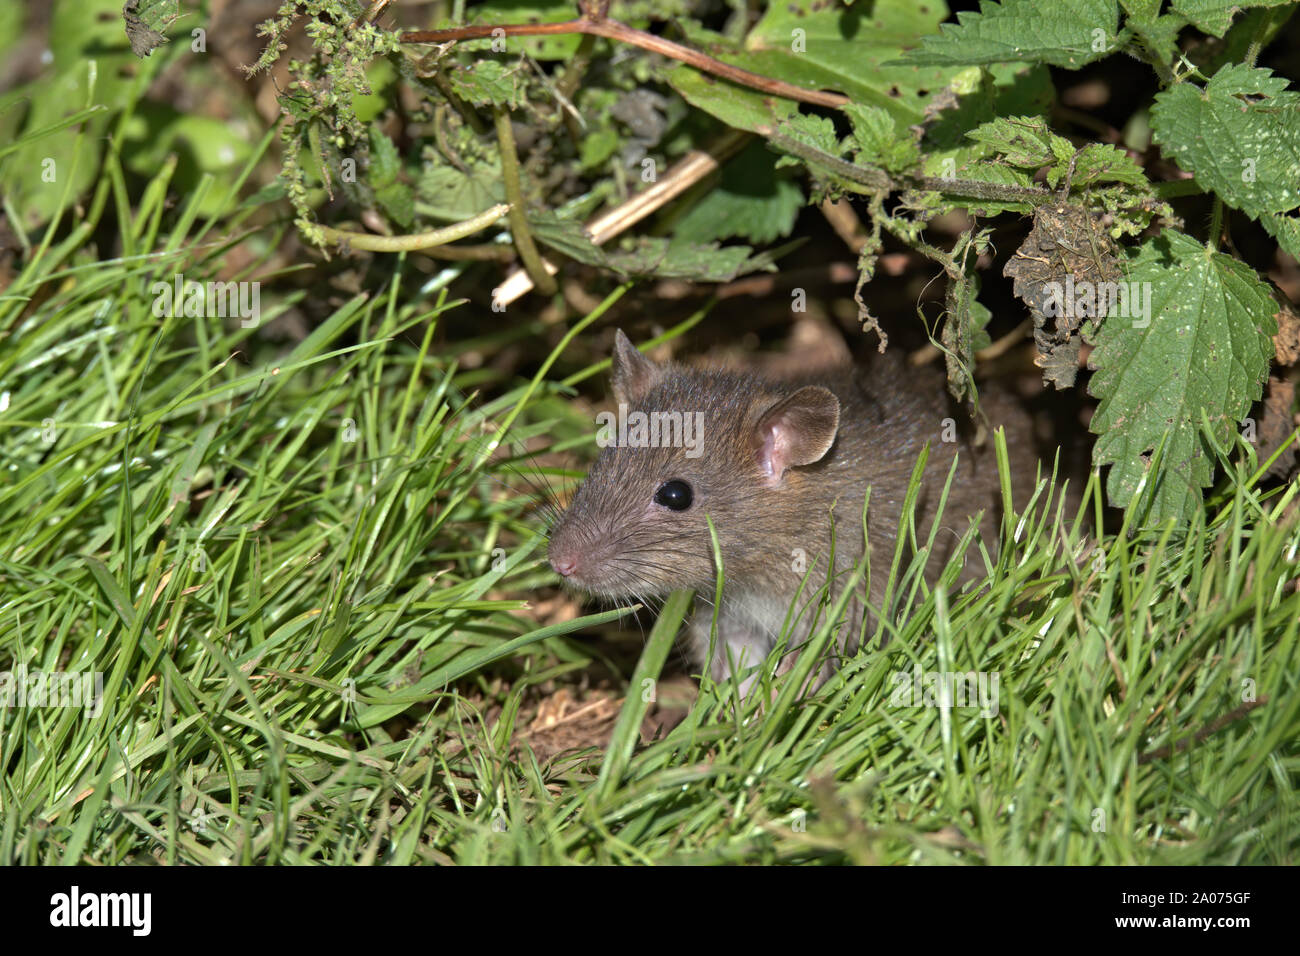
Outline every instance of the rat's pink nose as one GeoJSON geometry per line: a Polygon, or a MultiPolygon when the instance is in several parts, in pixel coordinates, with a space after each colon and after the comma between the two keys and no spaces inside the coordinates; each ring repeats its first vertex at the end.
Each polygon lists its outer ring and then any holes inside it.
{"type": "Polygon", "coordinates": [[[576,558],[566,555],[552,555],[550,558],[550,563],[555,572],[563,577],[569,577],[577,570],[577,562],[576,558]]]}

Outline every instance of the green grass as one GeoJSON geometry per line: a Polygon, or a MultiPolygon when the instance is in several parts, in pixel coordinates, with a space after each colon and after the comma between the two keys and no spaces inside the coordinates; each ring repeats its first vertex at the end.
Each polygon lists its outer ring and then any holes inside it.
{"type": "MultiPolygon", "coordinates": [[[[0,300],[0,536],[0,669],[103,672],[105,699],[97,716],[75,708],[0,707],[0,862],[334,863],[447,862],[1295,863],[1300,849],[1300,673],[1296,487],[1261,492],[1244,449],[1195,527],[1139,532],[1140,505],[1094,550],[1046,486],[1024,517],[988,532],[1005,540],[996,560],[973,539],[966,549],[990,571],[981,589],[927,588],[912,561],[868,571],[891,576],[886,648],[865,651],[809,700],[796,696],[798,672],[741,707],[732,687],[706,682],[685,720],[660,740],[638,743],[644,681],[658,679],[688,600],[672,597],[647,637],[621,608],[542,627],[527,603],[553,586],[535,503],[518,477],[540,448],[590,450],[593,425],[570,408],[572,386],[602,370],[596,365],[557,381],[550,360],[528,381],[457,369],[462,343],[438,348],[439,324],[458,303],[394,259],[382,284],[342,306],[301,341],[282,348],[229,320],[153,317],[149,287],[179,271],[202,281],[237,240],[264,258],[279,240],[272,227],[243,234],[254,205],[201,220],[198,194],[164,217],[168,168],[133,200],[111,155],[82,217],[32,259],[0,300]],[[586,635],[622,620],[624,640],[645,643],[610,744],[543,762],[512,744],[524,706],[545,686],[573,682],[601,659],[586,635]],[[897,677],[914,670],[998,674],[999,712],[890,705],[897,677]],[[88,240],[107,224],[121,233],[123,257],[100,261],[88,240]]],[[[513,316],[472,343],[485,353],[542,329],[532,318],[513,316]]],[[[554,360],[623,293],[619,290],[556,344],[554,360]]],[[[291,304],[263,274],[264,321],[291,304]]]]}

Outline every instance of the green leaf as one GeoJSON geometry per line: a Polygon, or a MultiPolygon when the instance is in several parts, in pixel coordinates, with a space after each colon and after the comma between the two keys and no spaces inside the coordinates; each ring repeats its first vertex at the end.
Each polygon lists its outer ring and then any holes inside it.
{"type": "Polygon", "coordinates": [[[769,96],[718,79],[683,66],[675,69],[668,76],[669,83],[686,102],[708,113],[729,126],[753,132],[774,127],[787,118],[798,113],[797,105],[793,101],[769,96]]]}
{"type": "Polygon", "coordinates": [[[459,221],[469,218],[506,199],[499,166],[478,165],[462,170],[449,165],[438,165],[428,163],[421,175],[417,187],[419,199],[417,208],[420,213],[439,220],[459,221]]]}
{"type": "MultiPolygon", "coordinates": [[[[1041,117],[1018,116],[996,119],[968,132],[966,136],[973,144],[952,157],[927,156],[926,172],[931,175],[946,176],[1005,185],[1028,187],[1033,184],[1033,172],[1043,166],[1056,162],[1056,152],[1069,147],[1068,141],[1051,133],[1041,117]],[[994,156],[994,159],[974,158],[959,163],[961,156],[994,156]]],[[[1033,207],[1027,202],[970,199],[961,202],[973,215],[990,216],[1005,212],[1031,212],[1033,207]]]]}
{"type": "Polygon", "coordinates": [[[1277,240],[1280,247],[1294,258],[1300,261],[1300,218],[1292,216],[1283,216],[1271,214],[1262,217],[1261,221],[1267,231],[1277,240]]]}
{"type": "Polygon", "coordinates": [[[378,202],[395,222],[405,228],[411,226],[414,220],[414,198],[411,188],[399,178],[402,171],[402,162],[396,146],[376,125],[370,128],[370,156],[369,181],[378,202]]]}
{"type": "Polygon", "coordinates": [[[397,79],[397,74],[391,62],[386,59],[371,61],[366,68],[366,86],[370,91],[366,93],[356,92],[352,96],[353,108],[359,121],[363,123],[370,123],[377,119],[389,105],[389,90],[397,79]]]}
{"type": "MultiPolygon", "coordinates": [[[[1072,189],[1082,189],[1103,182],[1115,182],[1133,186],[1151,192],[1151,186],[1143,171],[1127,153],[1109,144],[1091,142],[1078,153],[1071,182],[1072,189]]],[[[1053,169],[1048,175],[1048,184],[1054,187],[1061,182],[1063,169],[1053,169]]]]}
{"type": "Polygon", "coordinates": [[[531,212],[528,218],[530,230],[538,242],[543,244],[578,262],[602,268],[610,268],[605,251],[594,243],[582,222],[572,219],[566,219],[544,210],[531,212]]]}
{"type": "Polygon", "coordinates": [[[680,241],[703,243],[739,237],[757,244],[765,244],[790,235],[805,200],[801,187],[790,177],[776,172],[775,157],[762,143],[754,142],[723,168],[719,182],[678,219],[673,229],[673,237],[680,241]]]}
{"type": "MultiPolygon", "coordinates": [[[[1071,194],[1084,194],[1090,208],[1100,208],[1114,214],[1112,235],[1135,234],[1145,229],[1155,215],[1173,215],[1167,204],[1157,201],[1154,189],[1141,169],[1125,152],[1107,144],[1092,143],[1077,151],[1068,140],[1051,132],[1043,118],[1022,116],[996,119],[967,134],[986,152],[998,157],[991,163],[974,162],[953,173],[962,177],[1029,186],[1029,173],[1047,167],[1046,185],[1053,189],[1060,188],[1069,176],[1071,194]],[[1014,177],[996,178],[993,172],[1001,163],[1025,172],[1014,177]]],[[[979,207],[984,213],[1023,208],[1024,204],[992,204],[979,207]]]]}
{"type": "Polygon", "coordinates": [[[988,144],[972,142],[967,134],[982,125],[1003,117],[1047,115],[1056,97],[1049,68],[1041,64],[995,64],[987,67],[975,66],[962,71],[958,79],[974,72],[978,82],[953,87],[936,97],[927,113],[930,118],[925,130],[923,156],[924,173],[931,176],[962,175],[969,164],[987,157],[992,152],[988,144]]]}
{"type": "Polygon", "coordinates": [[[1261,384],[1272,356],[1275,307],[1267,286],[1247,266],[1170,229],[1138,248],[1127,269],[1127,279],[1152,297],[1145,321],[1112,315],[1102,322],[1089,363],[1095,370],[1088,390],[1102,400],[1089,428],[1099,435],[1092,454],[1095,465],[1111,465],[1106,492],[1112,505],[1127,505],[1145,481],[1153,520],[1186,519],[1200,506],[1201,492],[1212,480],[1213,458],[1199,431],[1203,410],[1211,422],[1217,439],[1226,439],[1261,393],[1261,384]],[[1151,456],[1163,441],[1163,458],[1159,471],[1153,471],[1151,456]]]}
{"type": "Polygon", "coordinates": [[[949,13],[944,3],[909,0],[877,0],[873,4],[858,3],[851,6],[819,0],[796,0],[771,4],[744,40],[745,54],[737,59],[721,57],[756,72],[814,89],[835,89],[847,94],[853,103],[883,108],[905,125],[919,121],[933,93],[949,85],[957,71],[944,67],[921,68],[897,65],[895,61],[920,36],[933,33],[949,13]]]}
{"type": "Polygon", "coordinates": [[[120,110],[130,84],[147,79],[162,65],[162,56],[139,62],[129,50],[121,19],[122,0],[59,0],[50,6],[49,51],[53,59],[46,73],[32,83],[9,91],[0,103],[0,143],[20,146],[0,167],[0,190],[29,230],[49,220],[66,199],[73,200],[98,181],[102,144],[112,111],[120,110]],[[67,128],[38,140],[24,140],[23,132],[45,131],[65,120],[68,116],[96,103],[108,109],[90,117],[78,128],[67,128]],[[23,101],[28,104],[22,127],[10,127],[9,122],[18,122],[22,110],[12,108],[23,101]]]}
{"type": "Polygon", "coordinates": [[[851,144],[858,149],[854,159],[857,164],[879,166],[893,172],[899,172],[913,168],[920,160],[920,151],[916,139],[905,129],[899,129],[893,117],[881,108],[852,103],[843,108],[852,123],[853,131],[851,144]]]}
{"type": "MultiPolygon", "coordinates": [[[[862,3],[847,7],[822,0],[795,0],[771,5],[740,45],[721,35],[684,23],[689,41],[727,63],[806,88],[832,90],[846,94],[853,103],[882,108],[904,126],[920,122],[933,95],[947,87],[959,71],[948,67],[919,68],[897,63],[898,56],[920,36],[934,31],[948,13],[941,0],[922,4],[909,0],[880,0],[870,5],[862,3]]],[[[757,126],[772,126],[795,111],[795,103],[711,77],[703,77],[691,68],[679,67],[668,80],[687,101],[735,127],[755,131],[757,126]]]]}
{"type": "MultiPolygon", "coordinates": [[[[965,134],[981,125],[1002,117],[1048,115],[1055,100],[1055,91],[1049,68],[1041,64],[1022,64],[1018,63],[970,67],[959,74],[959,80],[974,71],[978,82],[958,86],[957,82],[933,101],[927,112],[926,144],[939,150],[971,149],[965,134]]],[[[927,149],[927,156],[932,155],[935,149],[927,149]]]]}
{"type": "Polygon", "coordinates": [[[1042,117],[1019,116],[995,119],[966,134],[970,139],[987,147],[1011,165],[1033,170],[1049,164],[1054,164],[1073,155],[1074,147],[1064,138],[1052,133],[1042,117]]]}
{"type": "MultiPolygon", "coordinates": [[[[571,20],[576,16],[575,5],[569,0],[493,0],[492,4],[475,4],[468,12],[465,23],[513,24],[526,23],[550,23],[571,20]]],[[[499,42],[488,39],[458,43],[456,48],[472,52],[492,51],[494,42],[498,43],[497,51],[517,60],[521,52],[526,52],[537,60],[567,60],[573,57],[581,40],[578,34],[561,34],[552,36],[530,37],[503,37],[499,42]]],[[[437,26],[448,27],[462,25],[450,19],[445,19],[437,26]]]]}
{"type": "Polygon", "coordinates": [[[1074,69],[1108,55],[1117,46],[1118,10],[1116,0],[1054,0],[1049,4],[1038,0],[1005,0],[1001,4],[985,0],[977,13],[958,13],[958,24],[942,24],[937,35],[922,36],[920,48],[906,52],[901,62],[918,66],[986,64],[1019,61],[1033,61],[1074,69]]]}
{"type": "Polygon", "coordinates": [[[1179,31],[1187,25],[1186,17],[1176,14],[1159,16],[1162,0],[1119,0],[1125,12],[1124,29],[1134,35],[1136,47],[1145,49],[1148,57],[1163,68],[1166,73],[1172,72],[1172,62],[1177,52],[1177,39],[1179,31]]]}
{"type": "MultiPolygon", "coordinates": [[[[1167,202],[1158,199],[1154,186],[1147,179],[1144,172],[1126,152],[1108,144],[1090,143],[1076,155],[1071,187],[1073,193],[1087,193],[1089,207],[1103,209],[1112,215],[1111,236],[1118,237],[1124,234],[1135,235],[1143,231],[1156,216],[1173,219],[1173,211],[1167,202]]],[[[1054,188],[1060,184],[1065,168],[1058,167],[1049,171],[1047,184],[1054,188]]]]}
{"type": "Polygon", "coordinates": [[[1225,202],[1255,218],[1270,213],[1283,213],[1300,206],[1300,95],[1288,89],[1286,80],[1265,69],[1238,64],[1225,67],[1213,76],[1204,88],[1183,82],[1157,95],[1152,112],[1153,138],[1179,166],[1193,173],[1198,184],[1220,196],[1225,202]]]}
{"type": "MultiPolygon", "coordinates": [[[[113,109],[119,108],[134,77],[150,75],[157,70],[163,57],[140,62],[131,52],[120,16],[122,5],[118,0],[56,0],[53,4],[42,4],[53,9],[48,35],[54,70],[79,70],[83,75],[90,60],[96,63],[95,101],[113,109]]],[[[64,109],[85,105],[82,98],[64,101],[64,109]]],[[[42,89],[44,83],[33,83],[33,89],[42,89]]]]}
{"type": "Polygon", "coordinates": [[[1287,5],[1295,0],[1172,0],[1171,10],[1181,15],[1205,33],[1221,38],[1229,27],[1235,14],[1250,8],[1277,7],[1287,5]]]}
{"type": "MultiPolygon", "coordinates": [[[[780,125],[779,132],[793,140],[833,157],[839,158],[843,152],[840,139],[831,120],[823,117],[799,113],[780,125]]],[[[789,165],[796,165],[804,160],[797,161],[793,158],[784,158],[777,163],[777,168],[789,165]]]]}
{"type": "Polygon", "coordinates": [[[463,99],[476,106],[502,106],[510,108],[518,108],[524,104],[526,82],[519,65],[505,66],[497,60],[482,59],[467,67],[448,69],[447,78],[454,92],[463,99]]]}
{"type": "Polygon", "coordinates": [[[741,275],[757,271],[774,271],[772,252],[753,256],[749,246],[724,246],[679,242],[661,238],[642,237],[629,243],[624,250],[606,253],[609,267],[626,276],[651,276],[659,278],[676,278],[702,282],[729,282],[741,275]]]}
{"type": "Polygon", "coordinates": [[[103,593],[127,630],[134,628],[137,612],[127,592],[104,563],[99,559],[89,555],[84,555],[83,560],[103,593]]]}
{"type": "Polygon", "coordinates": [[[583,137],[580,146],[580,162],[583,170],[590,170],[603,164],[622,146],[622,138],[617,130],[610,127],[603,127],[592,131],[583,137]]]}
{"type": "Polygon", "coordinates": [[[397,181],[401,170],[401,159],[395,144],[379,129],[372,127],[370,131],[370,152],[369,175],[372,185],[381,186],[397,181]]]}

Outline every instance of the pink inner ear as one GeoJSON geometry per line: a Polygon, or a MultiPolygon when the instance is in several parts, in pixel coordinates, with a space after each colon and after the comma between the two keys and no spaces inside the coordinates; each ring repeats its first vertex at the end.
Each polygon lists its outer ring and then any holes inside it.
{"type": "Polygon", "coordinates": [[[774,481],[779,480],[783,475],[788,457],[788,443],[784,438],[784,434],[777,421],[765,424],[763,441],[759,449],[758,460],[763,472],[774,481]]]}

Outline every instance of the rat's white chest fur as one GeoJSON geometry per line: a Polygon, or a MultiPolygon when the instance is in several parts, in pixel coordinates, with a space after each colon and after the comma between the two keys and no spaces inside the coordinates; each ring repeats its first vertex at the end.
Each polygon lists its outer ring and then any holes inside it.
{"type": "MultiPolygon", "coordinates": [[[[749,672],[740,683],[741,695],[745,697],[763,674],[758,668],[784,637],[788,650],[775,670],[778,675],[787,672],[794,664],[814,628],[824,622],[825,606],[819,611],[816,601],[824,595],[815,589],[799,598],[791,611],[792,596],[776,593],[726,593],[718,617],[716,637],[711,637],[713,606],[701,601],[690,626],[689,639],[693,659],[702,668],[706,663],[713,679],[722,682],[734,673],[749,672]]],[[[859,595],[850,601],[828,657],[813,671],[810,686],[816,687],[826,680],[847,654],[853,653],[858,643],[858,628],[865,605],[859,595]]]]}
{"type": "MultiPolygon", "coordinates": [[[[711,676],[720,682],[732,673],[739,673],[762,664],[781,638],[788,615],[793,617],[789,631],[791,645],[807,634],[812,608],[798,609],[791,615],[789,598],[783,595],[746,593],[728,594],[724,589],[724,598],[718,614],[717,635],[712,641],[712,656],[710,652],[713,612],[712,606],[701,602],[691,622],[689,638],[693,661],[701,667],[708,665],[711,676]]],[[[757,671],[742,680],[741,693],[746,696],[759,675],[757,671]]]]}

